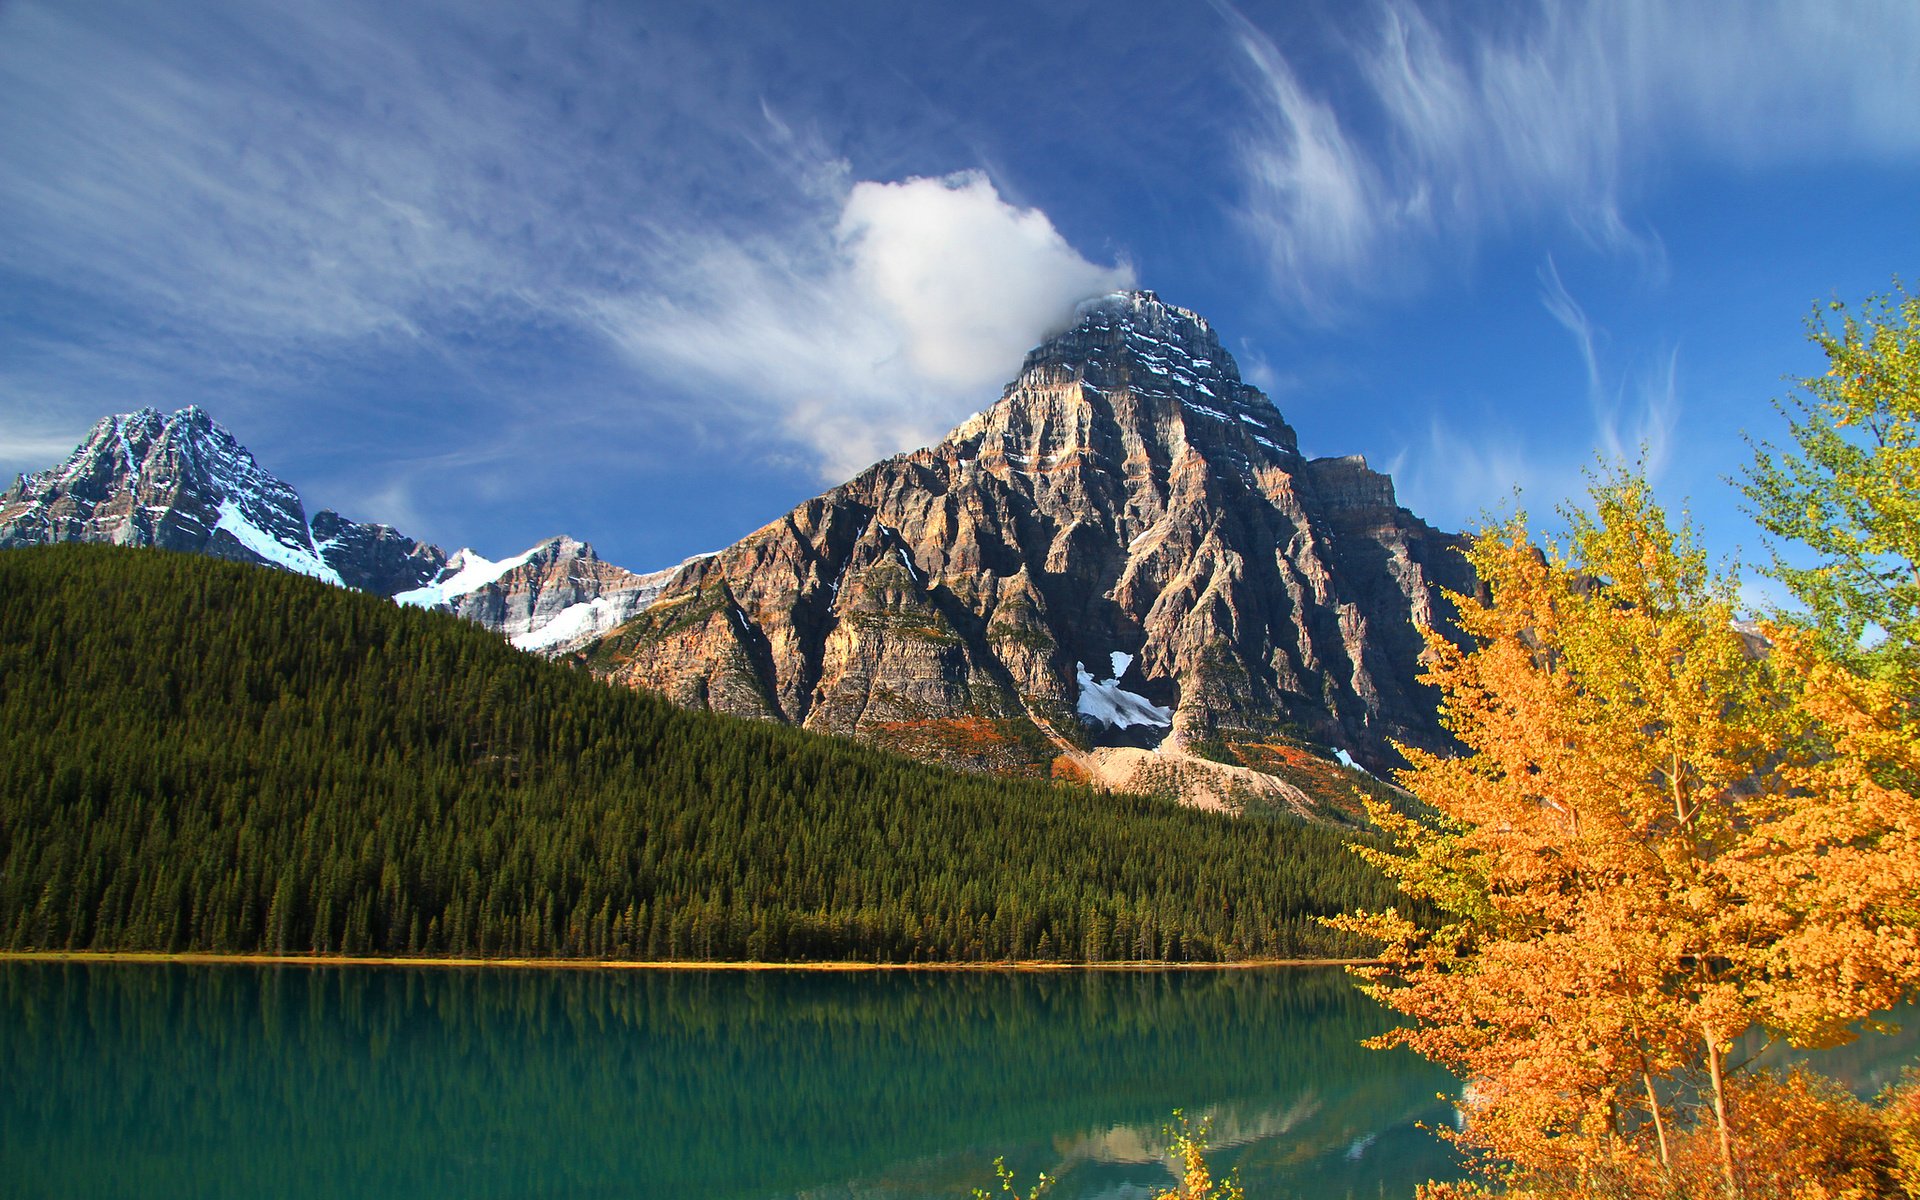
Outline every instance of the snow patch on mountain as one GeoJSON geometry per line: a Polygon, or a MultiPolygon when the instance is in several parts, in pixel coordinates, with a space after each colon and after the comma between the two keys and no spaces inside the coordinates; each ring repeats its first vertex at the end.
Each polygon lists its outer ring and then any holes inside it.
{"type": "Polygon", "coordinates": [[[488,559],[469,548],[464,548],[451,557],[440,578],[422,587],[397,594],[393,597],[397,604],[426,608],[440,607],[501,578],[533,557],[542,547],[536,546],[517,555],[497,561],[488,559]]]}
{"type": "Polygon", "coordinates": [[[520,649],[534,652],[551,651],[590,640],[609,630],[630,615],[627,608],[606,597],[597,597],[591,600],[570,605],[546,623],[509,638],[510,643],[520,649]]]}
{"type": "Polygon", "coordinates": [[[345,586],[341,576],[309,546],[303,547],[289,545],[273,537],[249,521],[239,502],[231,497],[220,500],[216,528],[227,532],[249,551],[274,565],[339,586],[345,586]]]}
{"type": "Polygon", "coordinates": [[[521,553],[501,560],[490,560],[467,547],[450,559],[440,577],[425,586],[395,595],[398,603],[448,612],[476,622],[504,637],[517,648],[549,656],[563,655],[586,645],[648,608],[686,564],[704,556],[696,556],[673,568],[638,574],[599,560],[589,545],[562,535],[541,542],[521,553]]]}
{"type": "Polygon", "coordinates": [[[1075,708],[1084,716],[1114,728],[1126,728],[1137,725],[1171,727],[1173,714],[1171,708],[1155,705],[1145,697],[1121,687],[1118,681],[1132,661],[1131,655],[1115,652],[1109,656],[1114,672],[1113,677],[1104,681],[1096,680],[1081,662],[1075,663],[1079,694],[1075,708]]]}

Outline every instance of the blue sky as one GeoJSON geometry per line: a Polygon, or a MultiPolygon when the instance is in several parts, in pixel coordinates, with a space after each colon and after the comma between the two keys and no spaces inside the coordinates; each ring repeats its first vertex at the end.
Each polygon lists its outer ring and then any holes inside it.
{"type": "Polygon", "coordinates": [[[1819,365],[1802,326],[1816,300],[1861,298],[1920,273],[1920,7],[1907,0],[1672,3],[898,3],[137,3],[0,1],[0,472],[48,466],[103,413],[200,402],[311,503],[498,556],[564,530],[637,570],[724,545],[879,456],[929,442],[996,397],[1026,351],[1085,295],[1133,283],[1203,313],[1316,454],[1360,453],[1396,477],[1402,502],[1441,526],[1468,527],[1512,499],[1544,512],[1577,488],[1594,455],[1644,447],[1668,502],[1692,507],[1716,552],[1760,556],[1726,478],[1748,457],[1742,434],[1781,435],[1769,402],[1819,365]]]}

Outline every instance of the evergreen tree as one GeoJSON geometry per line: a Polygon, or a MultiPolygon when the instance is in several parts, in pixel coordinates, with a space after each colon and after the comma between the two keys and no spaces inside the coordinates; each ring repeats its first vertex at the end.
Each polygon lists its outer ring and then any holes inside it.
{"type": "MultiPolygon", "coordinates": [[[[160,551],[64,545],[0,553],[0,944],[17,949],[904,960],[1159,957],[1174,941],[1119,931],[1123,913],[1147,914],[1192,958],[1247,958],[1281,944],[1280,929],[1387,895],[1379,874],[1341,851],[1336,832],[1279,820],[1239,820],[1136,797],[960,774],[793,729],[676,709],[654,696],[608,688],[576,666],[537,659],[466,623],[281,573],[160,551]]],[[[1352,940],[1321,930],[1298,953],[1350,954],[1352,940]]]]}

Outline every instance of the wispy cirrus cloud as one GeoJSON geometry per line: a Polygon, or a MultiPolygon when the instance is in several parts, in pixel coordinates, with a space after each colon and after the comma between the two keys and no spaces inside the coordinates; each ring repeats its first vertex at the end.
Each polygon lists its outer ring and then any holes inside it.
{"type": "Polygon", "coordinates": [[[1474,529],[1543,498],[1556,503],[1578,479],[1577,470],[1569,474],[1561,464],[1546,464],[1518,433],[1481,422],[1470,430],[1436,415],[1381,468],[1394,479],[1399,503],[1451,528],[1474,529]]]}
{"type": "Polygon", "coordinates": [[[1434,264],[1494,230],[1536,222],[1563,223],[1595,248],[1635,256],[1659,271],[1663,252],[1658,233],[1633,216],[1639,176],[1681,156],[1747,165],[1857,158],[1910,159],[1920,152],[1920,124],[1911,120],[1912,97],[1920,92],[1920,8],[1895,0],[1768,0],[1728,10],[1647,0],[1544,0],[1522,8],[1492,7],[1468,16],[1405,0],[1384,0],[1345,49],[1350,89],[1308,88],[1281,45],[1223,0],[1214,0],[1240,50],[1254,110],[1239,134],[1243,229],[1266,251],[1277,288],[1313,317],[1333,317],[1353,299],[1404,290],[1434,264]]]}
{"type": "Polygon", "coordinates": [[[55,432],[10,430],[0,434],[0,487],[11,484],[14,475],[29,472],[61,459],[74,448],[76,441],[70,430],[63,429],[55,432]]]}
{"type": "Polygon", "coordinates": [[[290,5],[273,20],[243,20],[240,14],[184,10],[168,21],[134,10],[91,21],[75,11],[22,4],[4,14],[11,52],[0,58],[0,74],[13,114],[0,148],[10,168],[0,179],[0,206],[13,230],[0,261],[11,272],[105,294],[170,326],[267,345],[391,334],[411,338],[440,313],[500,302],[548,262],[565,229],[545,223],[544,190],[516,188],[514,182],[565,165],[562,147],[500,134],[527,126],[530,113],[474,79],[478,65],[382,33],[370,9],[290,5]],[[518,246],[501,227],[526,229],[518,246]]]}
{"type": "Polygon", "coordinates": [[[1637,377],[1608,379],[1597,344],[1596,329],[1584,309],[1566,288],[1551,258],[1540,271],[1542,306],[1572,337],[1582,361],[1597,453],[1610,462],[1637,463],[1656,481],[1670,461],[1673,436],[1679,416],[1677,385],[1678,348],[1669,349],[1655,368],[1637,377]]]}
{"type": "MultiPolygon", "coordinates": [[[[793,65],[713,37],[726,11],[609,13],[587,4],[550,7],[535,20],[508,5],[333,3],[67,6],[26,2],[0,8],[0,266],[0,285],[48,313],[65,307],[86,317],[23,325],[0,365],[0,386],[33,402],[50,429],[137,402],[248,405],[255,435],[277,401],[343,371],[371,398],[418,374],[434,384],[408,393],[411,468],[482,487],[489,463],[617,441],[666,424],[709,425],[750,454],[799,456],[829,474],[928,439],[1017,369],[1021,354],[1085,296],[1130,281],[1131,271],[1082,259],[1041,212],[1007,204],[986,176],[859,182],[826,138],[768,104],[762,74],[793,65]]],[[[398,462],[365,490],[391,489],[398,462]]]]}
{"type": "Polygon", "coordinates": [[[1387,470],[1401,483],[1402,499],[1417,511],[1451,524],[1471,525],[1483,517],[1498,517],[1516,505],[1546,513],[1567,502],[1579,503],[1595,470],[1618,465],[1638,466],[1658,485],[1674,462],[1675,438],[1681,416],[1677,348],[1664,349],[1642,370],[1619,367],[1606,335],[1565,285],[1551,257],[1539,269],[1540,304],[1570,338],[1581,367],[1579,389],[1535,394],[1528,400],[1532,421],[1521,426],[1502,419],[1484,405],[1455,404],[1468,412],[1431,413],[1424,431],[1400,446],[1387,470]]]}

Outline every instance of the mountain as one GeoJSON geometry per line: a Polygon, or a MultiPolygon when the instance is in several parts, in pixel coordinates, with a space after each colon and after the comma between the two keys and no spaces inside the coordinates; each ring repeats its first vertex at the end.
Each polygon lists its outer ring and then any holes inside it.
{"type": "Polygon", "coordinates": [[[435,578],[446,567],[446,554],[437,546],[417,541],[384,524],[355,523],[330,510],[321,510],[312,517],[311,529],[318,550],[327,562],[335,567],[345,585],[379,595],[389,595],[421,585],[421,580],[435,578]]]}
{"type": "Polygon", "coordinates": [[[1445,747],[1433,693],[1417,682],[1421,626],[1447,627],[1451,611],[1441,591],[1473,588],[1459,536],[1438,532],[1397,504],[1390,479],[1356,457],[1307,459],[1272,401],[1247,383],[1205,319],[1138,290],[1087,302],[1073,326],[1036,348],[998,401],[933,447],[886,460],[714,555],[685,565],[647,609],[592,648],[589,661],[610,679],[659,690],[678,702],[859,738],[927,759],[1003,772],[1066,775],[1234,806],[1255,798],[1308,812],[1364,776],[1330,764],[1336,758],[1382,773],[1399,761],[1391,743],[1445,747]]]}
{"type": "Polygon", "coordinates": [[[64,464],[20,479],[0,499],[0,548],[73,541],[156,547],[281,568],[343,586],[385,594],[417,586],[434,577],[445,563],[444,553],[385,526],[357,524],[329,511],[318,512],[310,523],[296,490],[259,466],[249,451],[197,405],[166,415],[151,408],[101,419],[64,464]]]}
{"type": "Polygon", "coordinates": [[[587,544],[560,536],[500,561],[464,549],[452,555],[393,530],[322,511],[309,521],[299,497],[199,408],[105,417],[64,464],[18,481],[0,500],[0,548],[69,540],[154,545],[264,564],[464,616],[526,649],[553,656],[579,651],[607,679],[660,691],[679,703],[857,738],[925,760],[1007,774],[1067,777],[1224,808],[1271,807],[1308,815],[1352,815],[1352,794],[1400,762],[1394,744],[1446,748],[1433,693],[1418,682],[1422,627],[1450,628],[1446,591],[1474,587],[1458,536],[1437,531],[1397,504],[1391,481],[1356,456],[1307,459],[1273,402],[1246,382],[1204,318],[1137,290],[1088,301],[1071,327],[1037,347],[998,401],[933,447],[886,460],[718,553],[644,574],[603,562],[587,544]]]}
{"type": "Polygon", "coordinates": [[[1386,879],[1343,847],[1345,833],[1293,822],[1232,820],[1153,799],[957,773],[795,729],[678,709],[656,696],[606,686],[575,666],[519,652],[472,624],[296,576],[186,555],[67,544],[0,555],[0,949],[188,950],[504,956],[915,960],[1180,959],[1349,954],[1360,948],[1313,918],[1392,899],[1386,879]]]}
{"type": "Polygon", "coordinates": [[[495,562],[464,548],[451,557],[436,580],[394,596],[398,603],[452,612],[504,636],[521,649],[557,654],[583,646],[623,623],[650,605],[680,567],[639,575],[601,560],[590,545],[563,536],[549,539],[516,556],[495,562]]]}
{"type": "Polygon", "coordinates": [[[18,479],[0,499],[0,549],[71,541],[165,548],[278,568],[419,606],[455,612],[529,649],[551,654],[571,649],[633,616],[657,594],[671,571],[639,575],[600,560],[589,545],[560,536],[496,564],[467,549],[452,555],[381,524],[357,523],[324,509],[310,519],[295,489],[258,465],[250,452],[200,407],[190,406],[168,415],[152,409],[102,418],[64,464],[18,479]]]}

